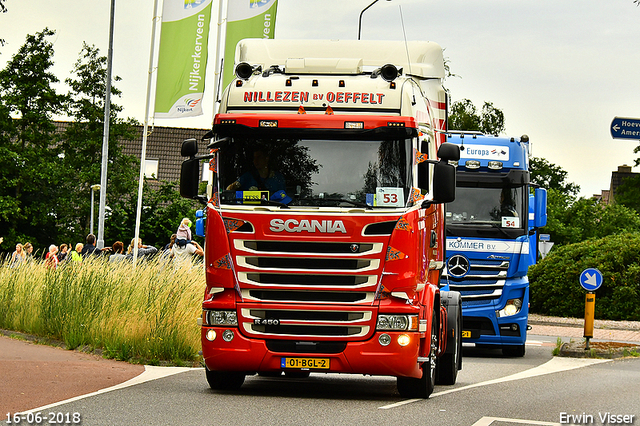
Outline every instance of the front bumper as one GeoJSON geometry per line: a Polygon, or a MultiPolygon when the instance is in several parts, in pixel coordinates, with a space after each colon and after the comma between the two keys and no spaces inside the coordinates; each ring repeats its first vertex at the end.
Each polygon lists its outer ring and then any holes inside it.
{"type": "Polygon", "coordinates": [[[266,340],[245,338],[236,328],[212,327],[201,327],[202,344],[204,361],[208,370],[221,371],[240,371],[249,374],[257,372],[282,371],[281,362],[283,358],[329,358],[331,368],[319,370],[310,369],[310,371],[411,377],[420,378],[422,373],[418,359],[420,350],[421,334],[417,332],[387,332],[391,337],[391,343],[387,346],[382,346],[377,339],[382,332],[376,332],[370,340],[355,342],[346,342],[346,347],[338,353],[321,353],[281,352],[268,349],[266,340]],[[410,335],[410,343],[403,347],[398,344],[397,337],[402,334],[410,335]],[[231,330],[235,333],[232,341],[228,342],[222,339],[222,335],[225,330],[231,330]],[[209,330],[216,330],[216,338],[210,341],[207,334],[209,330]]]}

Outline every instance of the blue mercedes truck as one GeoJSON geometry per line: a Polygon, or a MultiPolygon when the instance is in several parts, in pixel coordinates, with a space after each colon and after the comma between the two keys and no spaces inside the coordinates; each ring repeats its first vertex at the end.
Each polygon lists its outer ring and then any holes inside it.
{"type": "Polygon", "coordinates": [[[446,141],[460,146],[460,158],[456,172],[457,184],[455,201],[447,205],[446,220],[446,260],[441,280],[442,289],[459,291],[462,296],[463,342],[502,350],[504,356],[523,357],[528,326],[529,296],[528,267],[537,261],[537,229],[546,225],[546,190],[530,185],[529,158],[530,148],[528,136],[524,135],[519,139],[488,136],[477,132],[448,132],[446,141]]]}

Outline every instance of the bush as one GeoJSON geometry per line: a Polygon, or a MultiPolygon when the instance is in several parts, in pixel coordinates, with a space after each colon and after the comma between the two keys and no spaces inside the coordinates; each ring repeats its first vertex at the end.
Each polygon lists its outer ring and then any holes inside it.
{"type": "Polygon", "coordinates": [[[597,268],[603,275],[603,284],[596,292],[595,316],[599,319],[622,320],[640,320],[640,234],[632,233],[625,233],[563,246],[554,250],[544,259],[529,269],[531,312],[547,315],[566,317],[584,317],[585,297],[586,292],[580,285],[579,278],[582,271],[588,268],[597,268]]]}

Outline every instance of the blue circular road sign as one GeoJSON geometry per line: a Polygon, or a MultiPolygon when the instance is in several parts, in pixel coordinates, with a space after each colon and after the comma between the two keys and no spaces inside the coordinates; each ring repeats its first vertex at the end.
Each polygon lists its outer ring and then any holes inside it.
{"type": "Polygon", "coordinates": [[[581,273],[580,278],[580,283],[583,288],[588,291],[594,291],[598,289],[602,285],[603,281],[603,276],[601,272],[597,269],[593,268],[587,268],[581,273]]]}

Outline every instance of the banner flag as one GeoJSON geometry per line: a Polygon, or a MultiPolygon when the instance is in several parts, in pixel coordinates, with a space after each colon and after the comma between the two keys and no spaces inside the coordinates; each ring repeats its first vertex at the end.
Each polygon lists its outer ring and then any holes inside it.
{"type": "Polygon", "coordinates": [[[234,67],[235,49],[238,42],[243,39],[248,38],[264,38],[273,39],[275,31],[277,4],[277,0],[229,0],[227,7],[226,39],[225,43],[223,77],[223,88],[227,87],[234,77],[234,67]]]}
{"type": "Polygon", "coordinates": [[[202,99],[204,94],[205,76],[207,61],[207,50],[211,16],[212,0],[164,0],[162,18],[155,100],[155,118],[178,118],[202,115],[202,99]]]}

